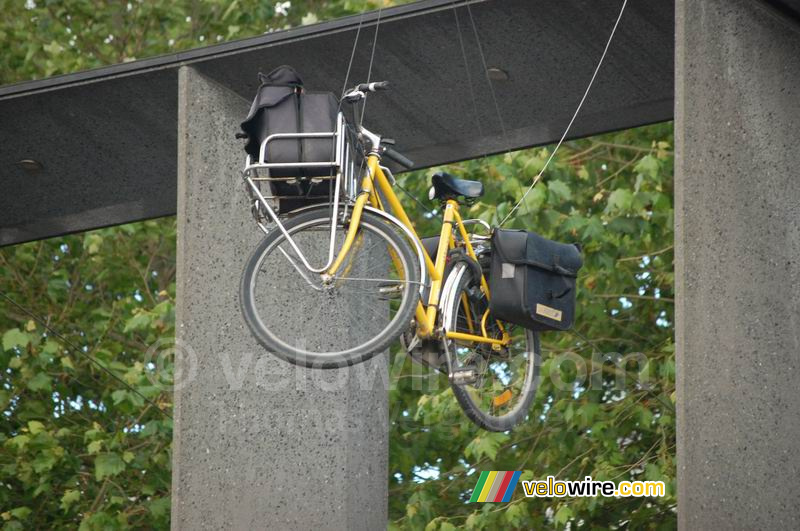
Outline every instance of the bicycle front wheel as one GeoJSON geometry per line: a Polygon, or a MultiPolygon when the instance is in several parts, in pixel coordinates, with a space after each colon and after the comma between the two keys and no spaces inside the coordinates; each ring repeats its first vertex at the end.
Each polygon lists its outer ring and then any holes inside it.
{"type": "MultiPolygon", "coordinates": [[[[252,254],[246,265],[240,287],[240,295],[245,321],[258,341],[270,352],[292,363],[317,368],[335,368],[359,363],[385,350],[410,324],[417,304],[420,284],[418,260],[409,243],[387,221],[364,211],[357,236],[335,277],[324,281],[320,274],[309,271],[281,231],[277,230],[269,233],[252,254]]],[[[327,261],[330,243],[330,210],[322,209],[299,214],[283,224],[312,267],[322,267],[327,261]]],[[[348,227],[338,222],[334,249],[340,249],[348,227]]]]}
{"type": "MultiPolygon", "coordinates": [[[[462,339],[444,339],[456,371],[470,371],[474,376],[471,382],[452,385],[454,394],[465,414],[479,426],[490,431],[507,431],[523,421],[527,416],[538,386],[539,354],[539,341],[535,332],[504,322],[500,322],[512,339],[509,344],[497,350],[489,344],[462,339]]],[[[480,336],[484,326],[488,337],[499,339],[503,336],[498,323],[488,311],[488,299],[480,289],[480,279],[464,260],[453,264],[449,285],[453,286],[451,294],[447,299],[447,307],[442,309],[445,332],[455,332],[480,336]]]]}

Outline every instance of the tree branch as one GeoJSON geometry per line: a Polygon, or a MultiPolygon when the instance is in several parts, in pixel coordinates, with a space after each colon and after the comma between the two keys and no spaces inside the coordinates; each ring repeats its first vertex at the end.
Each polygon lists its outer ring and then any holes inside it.
{"type": "Polygon", "coordinates": [[[655,256],[669,251],[674,248],[674,244],[666,247],[660,250],[652,252],[645,253],[641,255],[619,258],[617,260],[618,262],[631,261],[636,261],[646,257],[655,256]]]}
{"type": "Polygon", "coordinates": [[[648,300],[659,301],[663,302],[674,303],[674,298],[663,297],[659,296],[660,297],[653,296],[633,294],[590,294],[591,297],[608,298],[614,299],[621,298],[648,300]]]}

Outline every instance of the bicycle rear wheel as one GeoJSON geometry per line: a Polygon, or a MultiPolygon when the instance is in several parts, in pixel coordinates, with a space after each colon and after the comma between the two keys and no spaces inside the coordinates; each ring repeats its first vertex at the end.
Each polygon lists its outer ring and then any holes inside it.
{"type": "MultiPolygon", "coordinates": [[[[454,394],[466,415],[479,426],[490,431],[508,431],[526,418],[538,386],[538,373],[540,362],[539,340],[535,332],[501,321],[502,326],[511,336],[510,344],[496,351],[490,344],[464,340],[443,339],[451,357],[456,371],[474,371],[474,381],[463,384],[452,384],[454,394]]],[[[448,284],[453,287],[443,312],[444,330],[481,336],[481,323],[488,310],[488,299],[480,290],[480,279],[466,261],[459,261],[453,265],[448,284]]],[[[489,313],[485,320],[487,336],[498,339],[502,337],[502,331],[489,313]]]]}
{"type": "MultiPolygon", "coordinates": [[[[292,363],[314,368],[335,368],[359,363],[383,351],[410,325],[417,302],[420,282],[418,260],[409,243],[387,221],[364,211],[356,238],[344,262],[332,280],[324,283],[320,274],[308,271],[281,231],[276,230],[268,234],[252,254],[246,265],[240,287],[243,315],[254,336],[267,350],[292,363]]],[[[330,242],[330,210],[320,209],[300,214],[283,224],[312,267],[322,267],[327,260],[330,242]]],[[[336,237],[336,251],[341,247],[347,227],[339,224],[336,237]]]]}

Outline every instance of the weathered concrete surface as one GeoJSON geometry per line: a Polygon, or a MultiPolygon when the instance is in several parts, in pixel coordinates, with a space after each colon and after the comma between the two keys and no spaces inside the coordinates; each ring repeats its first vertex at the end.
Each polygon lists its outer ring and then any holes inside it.
{"type": "Polygon", "coordinates": [[[800,161],[800,32],[796,25],[780,18],[760,3],[747,0],[678,0],[676,8],[676,251],[678,403],[678,512],[680,529],[800,529],[800,393],[800,161]]]}
{"type": "MultiPolygon", "coordinates": [[[[184,66],[180,72],[178,151],[178,281],[177,334],[184,357],[182,377],[175,392],[175,417],[172,526],[176,529],[382,529],[387,523],[388,414],[386,390],[381,382],[387,370],[384,356],[348,370],[324,371],[296,368],[265,352],[253,339],[241,317],[238,300],[238,285],[245,261],[260,237],[251,218],[240,175],[244,152],[233,136],[250,103],[192,69],[184,66]]],[[[310,310],[298,299],[296,308],[277,307],[289,319],[299,319],[310,310]]],[[[324,334],[326,326],[309,322],[309,334],[324,334]]]]}

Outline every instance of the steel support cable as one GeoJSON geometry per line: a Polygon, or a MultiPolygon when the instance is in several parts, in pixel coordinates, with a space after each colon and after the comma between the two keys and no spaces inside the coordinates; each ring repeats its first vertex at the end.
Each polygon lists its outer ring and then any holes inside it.
{"type": "Polygon", "coordinates": [[[605,47],[591,78],[576,109],[565,130],[553,151],[548,158],[544,165],[531,184],[520,199],[500,223],[500,228],[508,221],[523,202],[530,192],[541,179],[543,174],[553,159],[558,150],[567,136],[587,97],[590,91],[607,54],[626,7],[628,0],[624,0],[618,16],[607,41],[605,47]]]}

